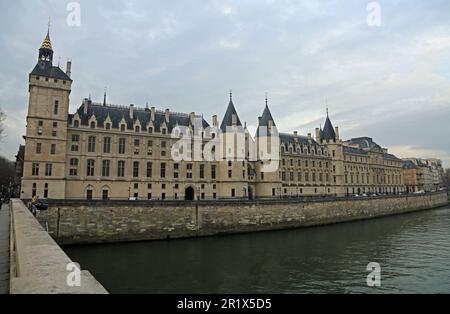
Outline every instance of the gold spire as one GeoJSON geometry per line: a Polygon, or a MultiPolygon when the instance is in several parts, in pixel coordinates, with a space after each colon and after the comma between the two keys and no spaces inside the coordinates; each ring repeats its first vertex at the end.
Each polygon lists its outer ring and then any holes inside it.
{"type": "Polygon", "coordinates": [[[52,50],[52,46],[49,33],[51,24],[49,19],[48,27],[48,31],[46,37],[43,42],[41,48],[42,49],[47,49],[52,50]]]}

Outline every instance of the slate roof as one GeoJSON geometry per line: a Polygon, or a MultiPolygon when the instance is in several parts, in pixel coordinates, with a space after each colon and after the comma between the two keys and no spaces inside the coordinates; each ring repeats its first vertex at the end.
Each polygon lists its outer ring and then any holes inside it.
{"type": "Polygon", "coordinates": [[[69,81],[73,81],[71,79],[63,70],[56,66],[53,66],[51,62],[47,61],[39,61],[37,65],[35,67],[29,75],[33,75],[58,79],[69,81]]]}
{"type": "Polygon", "coordinates": [[[226,112],[221,124],[220,129],[223,131],[221,132],[225,132],[227,131],[227,127],[231,127],[232,125],[232,118],[233,114],[235,114],[237,118],[237,126],[240,127],[238,126],[242,127],[242,125],[236,110],[233,103],[232,99],[230,97],[230,101],[226,112]]]}
{"type": "Polygon", "coordinates": [[[404,161],[403,162],[403,168],[406,169],[415,169],[418,167],[410,160],[406,160],[404,161]]]}
{"type": "Polygon", "coordinates": [[[372,138],[368,137],[361,137],[357,138],[353,138],[348,141],[352,144],[357,144],[360,148],[365,149],[371,149],[376,148],[382,150],[381,146],[374,142],[372,138]]]}
{"type": "Polygon", "coordinates": [[[324,128],[321,134],[321,139],[324,140],[336,140],[336,134],[333,126],[329,117],[328,115],[325,123],[324,128]]]}
{"type": "MultiPolygon", "coordinates": [[[[282,144],[289,145],[290,143],[295,144],[295,143],[302,144],[309,144],[309,138],[305,136],[296,135],[298,136],[296,136],[292,134],[281,133],[279,134],[280,138],[280,141],[282,144]]],[[[318,144],[314,139],[311,139],[311,144],[315,145],[319,145],[318,144]]]]}
{"type": "Polygon", "coordinates": [[[259,120],[257,129],[256,136],[259,136],[260,134],[260,127],[265,127],[266,129],[266,134],[268,131],[269,121],[272,121],[273,124],[272,125],[275,130],[274,129],[274,133],[277,133],[278,131],[276,127],[276,124],[271,113],[267,103],[266,104],[263,114],[259,120]]]}
{"type": "Polygon", "coordinates": [[[343,146],[343,152],[345,153],[352,154],[365,155],[365,156],[369,154],[363,150],[359,148],[346,146],[343,146]]]}
{"type": "MultiPolygon", "coordinates": [[[[151,118],[151,113],[150,109],[133,108],[133,119],[130,118],[130,107],[95,104],[91,103],[88,107],[87,114],[84,114],[84,105],[80,106],[77,111],[81,121],[81,125],[88,126],[91,118],[94,114],[97,121],[97,127],[103,127],[108,115],[112,122],[112,128],[118,129],[123,117],[126,122],[128,130],[134,130],[134,124],[138,119],[140,122],[142,131],[147,131],[147,126],[151,118]]],[[[168,127],[168,133],[171,133],[173,129],[176,125],[188,127],[191,126],[191,120],[189,114],[170,112],[168,127]]],[[[155,113],[155,119],[154,123],[155,132],[160,132],[162,124],[165,120],[165,112],[157,110],[155,113]]],[[[201,118],[203,128],[208,128],[209,124],[200,116],[196,115],[196,118],[201,118]]],[[[69,115],[68,122],[71,124],[75,115],[69,115]]]]}

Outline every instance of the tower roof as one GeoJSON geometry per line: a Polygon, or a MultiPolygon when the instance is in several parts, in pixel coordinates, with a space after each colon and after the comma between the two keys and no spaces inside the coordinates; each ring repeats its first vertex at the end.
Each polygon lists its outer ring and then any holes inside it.
{"type": "Polygon", "coordinates": [[[46,49],[53,50],[52,48],[51,39],[50,41],[49,29],[47,33],[47,34],[41,46],[41,49],[46,49]]]}
{"type": "Polygon", "coordinates": [[[321,139],[324,140],[336,140],[336,134],[333,126],[328,114],[328,108],[327,110],[327,117],[325,123],[324,128],[321,135],[321,139]]]}
{"type": "Polygon", "coordinates": [[[236,120],[237,126],[242,126],[242,124],[237,113],[233,103],[232,97],[232,93],[230,91],[230,101],[226,112],[224,117],[222,121],[221,127],[220,127],[223,132],[226,132],[227,127],[233,126],[232,125],[232,119],[233,115],[236,115],[237,121],[236,120]]]}
{"type": "Polygon", "coordinates": [[[270,110],[268,104],[268,100],[266,96],[266,105],[262,116],[259,122],[259,126],[268,126],[269,121],[272,121],[272,125],[275,126],[276,126],[270,110]]]}

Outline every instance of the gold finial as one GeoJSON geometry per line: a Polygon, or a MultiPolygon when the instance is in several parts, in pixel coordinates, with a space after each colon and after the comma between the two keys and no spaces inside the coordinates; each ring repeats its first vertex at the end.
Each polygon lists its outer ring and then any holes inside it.
{"type": "Polygon", "coordinates": [[[47,36],[45,38],[42,44],[41,49],[47,49],[52,50],[52,46],[49,33],[51,25],[51,21],[49,16],[48,29],[47,36]]]}

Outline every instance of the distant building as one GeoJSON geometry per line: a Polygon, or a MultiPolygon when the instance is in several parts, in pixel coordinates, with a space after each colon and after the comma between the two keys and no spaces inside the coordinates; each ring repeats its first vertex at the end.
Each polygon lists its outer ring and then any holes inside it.
{"type": "Polygon", "coordinates": [[[440,188],[444,187],[444,171],[442,165],[442,161],[437,159],[430,159],[410,158],[404,160],[403,165],[403,171],[405,179],[405,184],[408,192],[420,192],[418,191],[431,192],[436,191],[440,188]]]}
{"type": "Polygon", "coordinates": [[[133,105],[117,106],[108,104],[105,92],[103,102],[96,103],[87,97],[73,114],[69,113],[69,99],[72,83],[70,61],[65,71],[53,64],[53,50],[48,32],[39,52],[38,62],[29,76],[29,100],[25,148],[17,159],[17,171],[22,171],[20,165],[23,159],[21,194],[22,199],[28,199],[36,195],[46,198],[59,199],[153,199],[166,200],[183,199],[190,200],[291,198],[307,196],[338,196],[370,194],[398,194],[406,191],[402,169],[402,161],[377,144],[369,137],[356,138],[345,141],[339,137],[339,128],[334,128],[328,113],[323,130],[318,128],[314,137],[310,135],[279,133],[267,100],[262,114],[259,118],[257,133],[253,137],[239,118],[231,93],[227,109],[220,125],[217,116],[213,116],[210,124],[201,115],[193,113],[180,113],[152,108],[139,108],[133,105]],[[239,159],[228,159],[181,161],[174,160],[172,153],[182,137],[177,131],[180,127],[189,130],[194,136],[185,152],[192,157],[195,145],[199,144],[203,152],[208,148],[211,153],[222,152],[224,157],[229,152],[237,152],[243,157],[239,159]],[[270,147],[276,141],[276,153],[272,160],[267,160],[259,153],[264,146],[270,147]],[[237,145],[229,139],[243,135],[243,145],[237,145]],[[264,169],[271,162],[276,162],[276,169],[270,172],[264,169]],[[207,146],[217,140],[218,145],[207,146]]]}

